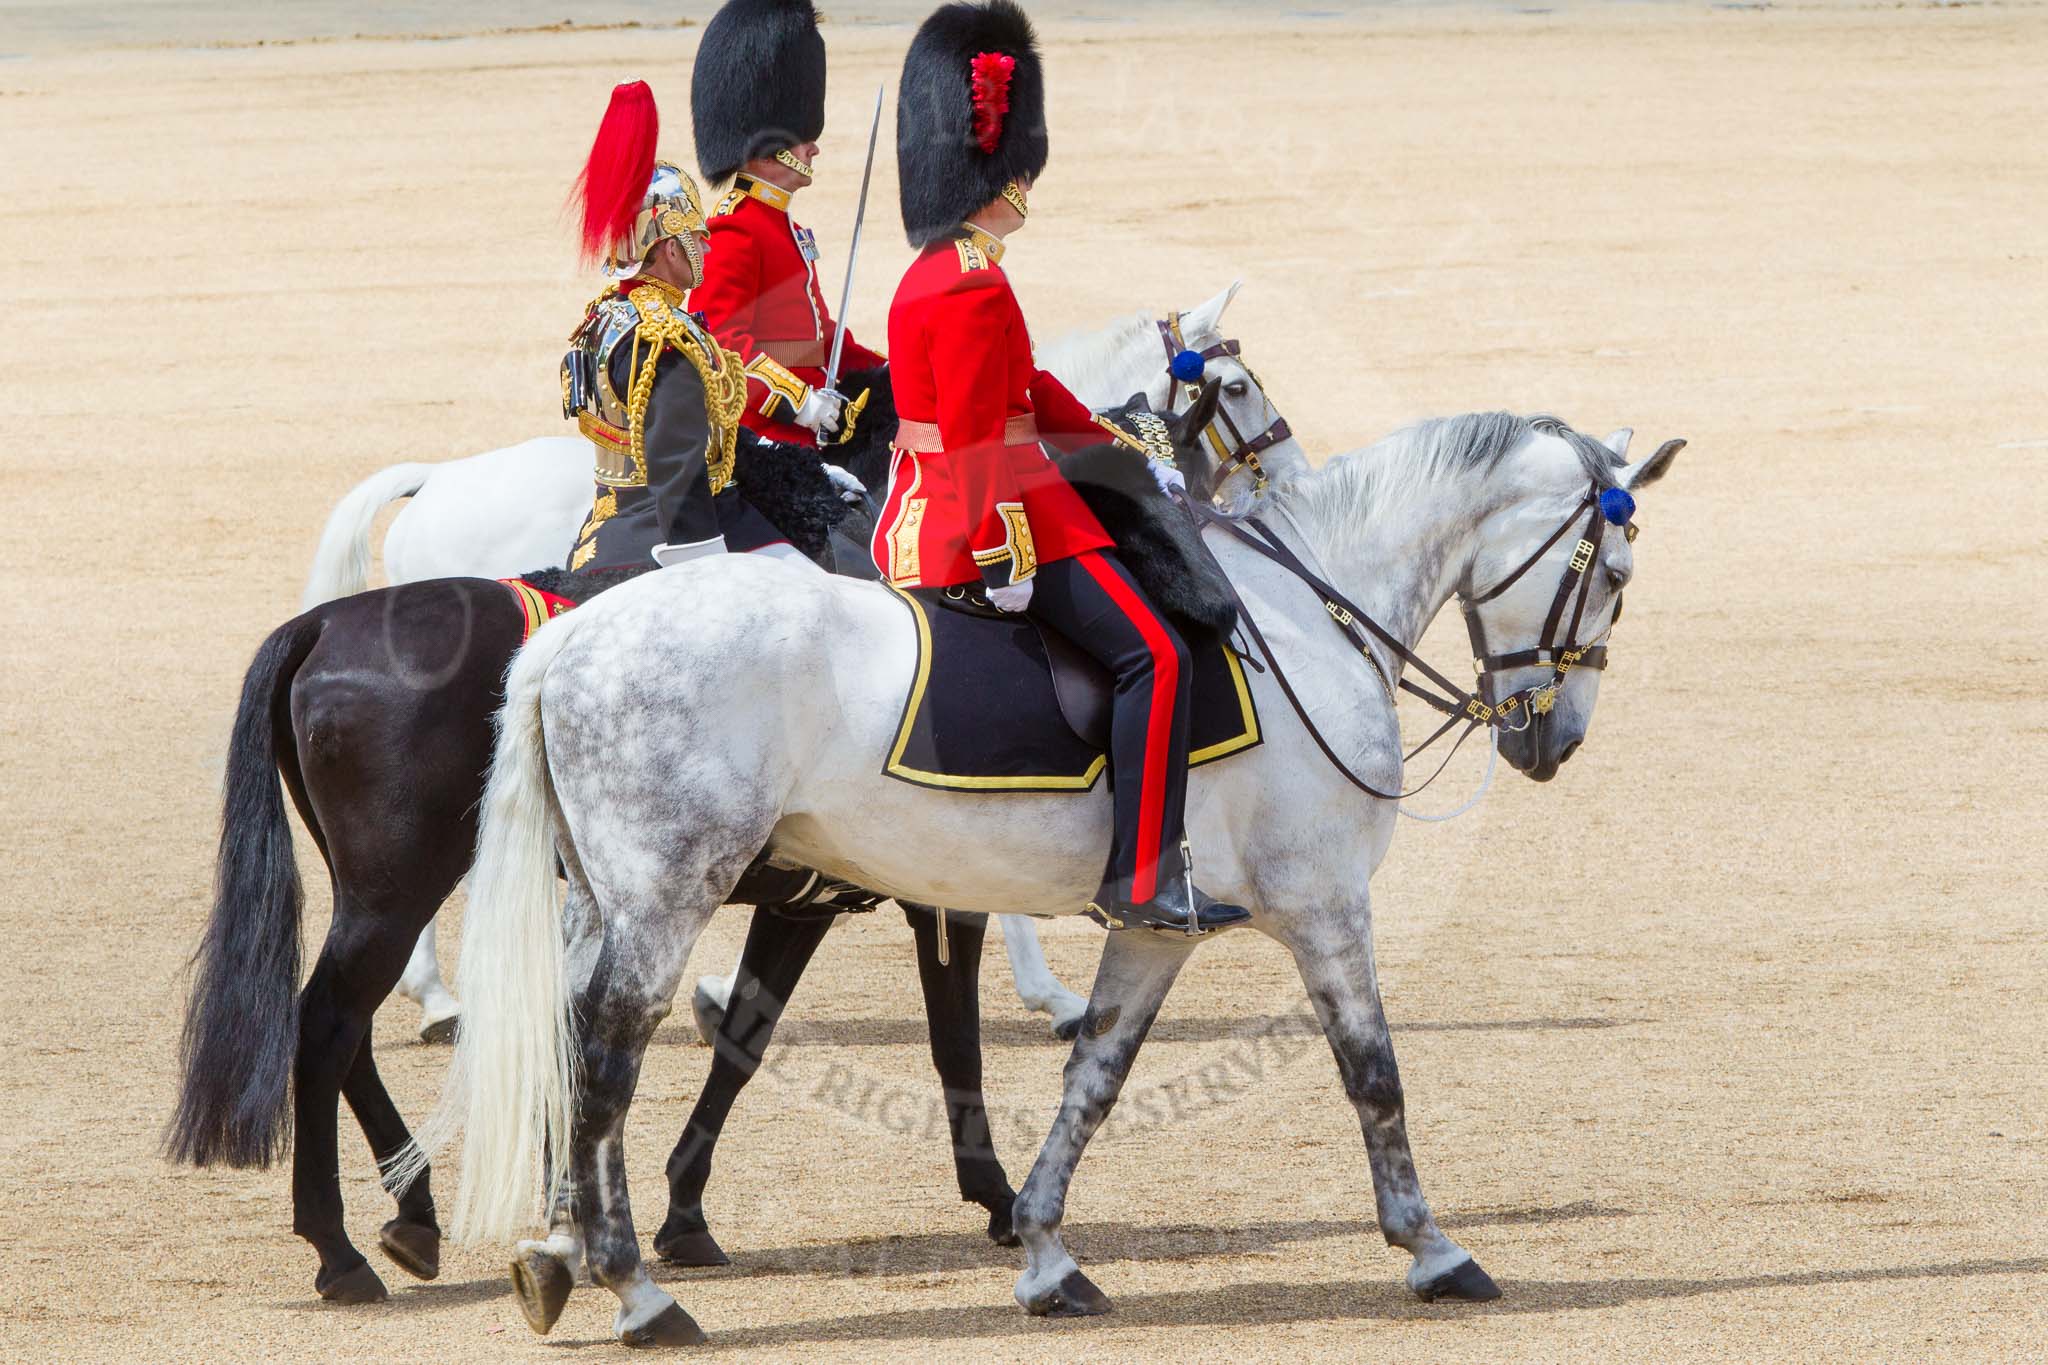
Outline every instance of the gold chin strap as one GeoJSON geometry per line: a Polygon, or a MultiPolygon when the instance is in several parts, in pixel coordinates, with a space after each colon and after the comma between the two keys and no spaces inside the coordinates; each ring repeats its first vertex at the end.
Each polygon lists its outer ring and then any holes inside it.
{"type": "Polygon", "coordinates": [[[1005,183],[1000,196],[1015,209],[1021,217],[1028,219],[1029,209],[1025,194],[1015,180],[1005,183]]]}
{"type": "Polygon", "coordinates": [[[784,149],[775,153],[774,159],[803,177],[807,181],[814,178],[814,171],[811,165],[796,156],[792,150],[784,149]]]}

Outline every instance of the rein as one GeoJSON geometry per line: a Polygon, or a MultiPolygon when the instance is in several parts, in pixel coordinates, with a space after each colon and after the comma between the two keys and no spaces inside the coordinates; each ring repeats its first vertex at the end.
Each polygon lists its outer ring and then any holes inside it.
{"type": "MultiPolygon", "coordinates": [[[[1255,491],[1263,491],[1269,483],[1258,456],[1293,435],[1284,417],[1276,414],[1275,420],[1255,437],[1246,438],[1220,402],[1214,418],[1200,433],[1219,461],[1212,485],[1218,486],[1243,468],[1253,476],[1255,491]]],[[[1173,416],[1181,382],[1170,373],[1173,359],[1188,348],[1183,338],[1180,313],[1176,311],[1156,323],[1168,362],[1169,382],[1164,416],[1173,416]]],[[[1228,356],[1243,364],[1240,341],[1229,338],[1198,353],[1204,362],[1228,356]]],[[[1200,393],[1200,380],[1187,385],[1185,399],[1191,406],[1200,393]]],[[[1264,397],[1264,386],[1247,364],[1244,368],[1264,397]]]]}
{"type": "Polygon", "coordinates": [[[1464,721],[1465,728],[1427,780],[1407,792],[1384,792],[1358,776],[1336,753],[1303,704],[1241,597],[1236,600],[1240,620],[1293,709],[1327,760],[1354,786],[1379,800],[1404,801],[1433,784],[1468,737],[1480,727],[1520,733],[1553,707],[1557,693],[1573,668],[1606,668],[1606,645],[1556,645],[1565,606],[1576,598],[1565,639],[1575,640],[1591,590],[1590,573],[1606,525],[1596,485],[1537,549],[1490,591],[1475,597],[1460,593],[1474,651],[1478,688],[1463,690],[1310,569],[1294,551],[1256,516],[1233,521],[1193,498],[1180,498],[1200,529],[1213,524],[1292,574],[1318,595],[1327,614],[1367,661],[1392,704],[1395,694],[1370,645],[1373,638],[1440,690],[1435,692],[1401,676],[1397,686],[1446,716],[1445,722],[1404,756],[1405,765],[1464,721]],[[1563,575],[1537,647],[1488,657],[1476,608],[1503,595],[1557,544],[1590,506],[1588,522],[1563,575]],[[1489,704],[1482,695],[1491,675],[1508,669],[1548,663],[1553,676],[1489,704]]]}

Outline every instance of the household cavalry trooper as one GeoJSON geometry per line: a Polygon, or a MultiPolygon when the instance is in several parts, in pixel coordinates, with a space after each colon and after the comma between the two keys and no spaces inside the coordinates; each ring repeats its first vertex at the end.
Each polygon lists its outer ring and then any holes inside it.
{"type": "Polygon", "coordinates": [[[902,215],[911,244],[921,252],[901,280],[889,314],[891,374],[899,418],[889,491],[872,547],[879,570],[899,587],[981,584],[997,609],[1024,613],[1065,635],[1114,673],[1115,685],[1111,748],[1114,825],[1109,860],[1091,909],[1120,925],[1206,932],[1248,920],[1245,908],[1213,902],[1191,885],[1183,827],[1191,682],[1188,648],[1120,562],[1109,535],[1039,446],[1071,447],[1103,440],[1103,429],[1084,405],[1035,363],[1026,322],[1001,265],[1008,237],[1027,221],[1029,190],[1048,160],[1043,71],[1030,21],[1011,0],[945,4],[924,22],[909,48],[899,85],[897,144],[902,215]]]}
{"type": "Polygon", "coordinates": [[[762,550],[798,555],[731,482],[738,434],[748,395],[742,365],[686,310],[686,294],[703,279],[708,234],[695,181],[674,164],[656,159],[659,113],[645,82],[617,85],[572,198],[580,209],[582,254],[617,278],[589,305],[562,364],[563,407],[595,447],[595,496],[567,563],[573,572],[674,563],[713,552],[762,550]]]}
{"type": "MultiPolygon", "coordinates": [[[[867,400],[865,392],[849,400],[825,385],[835,326],[820,287],[816,236],[791,218],[792,199],[811,182],[824,122],[826,51],[811,0],[729,0],[707,24],[692,70],[692,113],[698,163],[708,185],[734,182],[709,217],[710,250],[703,278],[690,299],[722,346],[742,356],[749,390],[743,423],[767,440],[827,447],[848,440],[867,400]]],[[[842,374],[872,370],[885,360],[847,335],[842,354],[842,374]]],[[[842,490],[860,488],[845,472],[826,466],[842,490]]]]}

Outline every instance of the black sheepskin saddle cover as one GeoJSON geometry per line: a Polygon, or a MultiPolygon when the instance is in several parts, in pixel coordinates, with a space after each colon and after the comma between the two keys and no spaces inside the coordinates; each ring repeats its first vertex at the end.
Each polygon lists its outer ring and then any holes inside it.
{"type": "MultiPolygon", "coordinates": [[[[964,791],[1087,792],[1105,770],[1112,680],[1107,672],[1060,637],[1045,635],[1027,619],[962,603],[959,589],[892,589],[911,613],[918,643],[916,667],[884,773],[912,785],[964,791]]],[[[1259,719],[1239,657],[1223,639],[1211,635],[1189,642],[1193,668],[1189,765],[1218,761],[1260,743],[1259,719]]]]}

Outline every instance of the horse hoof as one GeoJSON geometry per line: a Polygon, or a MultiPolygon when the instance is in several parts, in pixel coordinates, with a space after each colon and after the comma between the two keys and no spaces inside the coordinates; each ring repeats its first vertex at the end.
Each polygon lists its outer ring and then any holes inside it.
{"type": "Polygon", "coordinates": [[[1018,1247],[1022,1241],[1014,1229],[1013,1214],[1014,1198],[1000,1204],[988,1206],[989,1216],[987,1234],[992,1244],[1003,1247],[1018,1247]]]}
{"type": "Polygon", "coordinates": [[[1069,1019],[1055,1021],[1052,1027],[1053,1034],[1058,1040],[1071,1042],[1078,1037],[1084,1016],[1078,1014],[1069,1019]]]}
{"type": "Polygon", "coordinates": [[[459,1013],[436,1019],[424,1021],[419,1030],[419,1037],[422,1044],[429,1045],[447,1045],[455,1042],[458,1033],[460,1017],[459,1013]]]}
{"type": "Polygon", "coordinates": [[[709,1232],[705,1230],[670,1232],[665,1231],[654,1239],[654,1249],[665,1263],[682,1267],[704,1268],[726,1266],[732,1262],[709,1232]]]}
{"type": "Polygon", "coordinates": [[[1443,1299],[1477,1302],[1493,1301],[1502,1295],[1495,1282],[1479,1265],[1475,1259],[1469,1258],[1451,1269],[1416,1287],[1414,1291],[1423,1302],[1433,1302],[1443,1299]]]}
{"type": "Polygon", "coordinates": [[[706,982],[714,979],[708,977],[700,979],[693,992],[692,1001],[692,1011],[697,1031],[705,1046],[712,1046],[725,1014],[725,1007],[706,987],[706,982]]]}
{"type": "Polygon", "coordinates": [[[392,1219],[379,1230],[379,1244],[388,1256],[405,1271],[422,1280],[432,1280],[438,1277],[441,1234],[438,1228],[402,1219],[392,1219]]]}
{"type": "Polygon", "coordinates": [[[623,1345],[632,1348],[680,1347],[702,1345],[708,1340],[705,1332],[679,1304],[672,1303],[646,1325],[621,1332],[619,1339],[623,1345]]]}
{"type": "Polygon", "coordinates": [[[536,1249],[524,1252],[510,1263],[510,1271],[515,1297],[529,1327],[538,1334],[545,1336],[560,1316],[575,1282],[572,1272],[560,1259],[544,1251],[536,1249]]]}
{"type": "Polygon", "coordinates": [[[330,1278],[324,1269],[316,1279],[316,1291],[328,1302],[346,1305],[358,1305],[382,1302],[389,1298],[387,1288],[368,1263],[364,1262],[347,1271],[330,1278]]]}
{"type": "Polygon", "coordinates": [[[1108,1297],[1077,1269],[1068,1273],[1053,1290],[1028,1304],[1027,1309],[1034,1316],[1057,1317],[1079,1317],[1101,1315],[1111,1311],[1112,1305],[1108,1297]]]}

